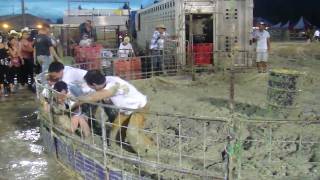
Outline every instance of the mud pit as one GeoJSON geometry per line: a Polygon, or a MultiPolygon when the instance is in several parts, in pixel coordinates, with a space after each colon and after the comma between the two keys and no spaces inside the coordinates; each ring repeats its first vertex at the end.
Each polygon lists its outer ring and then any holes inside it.
{"type": "MultiPolygon", "coordinates": [[[[242,179],[267,179],[274,178],[285,179],[300,178],[316,179],[320,178],[320,144],[320,123],[313,122],[319,120],[320,81],[320,59],[314,50],[319,48],[320,46],[315,44],[282,44],[273,44],[274,53],[270,56],[271,68],[288,68],[307,73],[300,80],[299,88],[303,90],[295,100],[299,108],[279,112],[268,109],[266,97],[267,96],[268,74],[258,74],[255,69],[247,70],[236,74],[235,95],[236,104],[233,116],[236,119],[247,120],[241,124],[241,137],[240,160],[241,166],[240,170],[242,179]],[[305,120],[299,123],[269,123],[273,121],[282,120],[305,120]],[[255,123],[255,119],[266,119],[265,123],[255,123]]],[[[196,81],[192,81],[190,76],[164,77],[157,77],[146,80],[135,81],[134,84],[149,97],[150,111],[178,115],[177,117],[148,115],[145,129],[148,136],[152,137],[154,141],[159,143],[159,163],[170,164],[174,166],[192,170],[207,170],[208,175],[223,177],[225,170],[221,154],[227,144],[228,128],[230,124],[212,121],[216,117],[228,120],[231,116],[228,107],[229,85],[229,72],[220,72],[209,75],[199,75],[196,81]],[[187,117],[203,117],[202,121],[187,117]],[[147,131],[158,132],[158,136],[147,131]]],[[[190,179],[196,179],[190,175],[176,176],[172,171],[160,170],[161,176],[165,179],[171,178],[190,179]]],[[[151,153],[146,158],[157,162],[156,154],[151,153]]],[[[146,168],[147,173],[151,171],[157,175],[157,171],[146,168]]]]}

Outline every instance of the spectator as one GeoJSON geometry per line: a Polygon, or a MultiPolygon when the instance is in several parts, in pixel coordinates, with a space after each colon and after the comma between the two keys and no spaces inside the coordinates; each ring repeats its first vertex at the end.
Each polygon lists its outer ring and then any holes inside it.
{"type": "Polygon", "coordinates": [[[130,42],[130,38],[129,37],[125,37],[123,42],[119,44],[121,45],[120,46],[118,52],[118,56],[121,58],[129,58],[127,57],[132,56],[134,55],[134,51],[130,42]]]}
{"type": "Polygon", "coordinates": [[[48,24],[44,24],[42,28],[43,29],[40,29],[35,41],[35,46],[34,53],[35,63],[37,62],[41,65],[42,71],[43,72],[47,71],[50,63],[54,60],[51,59],[55,58],[57,61],[61,61],[61,60],[58,56],[52,44],[51,38],[49,37],[50,29],[50,25],[48,24]]]}
{"type": "Polygon", "coordinates": [[[319,41],[320,39],[320,33],[319,29],[316,29],[314,35],[314,39],[315,41],[319,41]]]}
{"type": "Polygon", "coordinates": [[[13,85],[18,85],[18,83],[21,83],[22,87],[24,84],[22,76],[22,65],[24,65],[24,60],[20,52],[19,46],[18,42],[14,36],[10,36],[8,41],[9,53],[10,60],[9,69],[9,82],[11,86],[11,88],[10,86],[12,92],[15,92],[15,89],[13,85]]]}
{"type": "Polygon", "coordinates": [[[23,30],[22,33],[22,37],[20,41],[20,51],[21,55],[24,60],[23,73],[23,77],[22,75],[23,80],[21,80],[25,83],[29,83],[28,84],[30,88],[33,83],[33,73],[34,75],[33,68],[34,68],[33,55],[34,48],[33,47],[33,42],[30,38],[30,34],[27,30],[23,30]]]}
{"type": "Polygon", "coordinates": [[[10,85],[6,83],[8,83],[7,76],[8,78],[8,48],[6,44],[5,45],[5,40],[3,36],[0,35],[0,95],[2,95],[2,94],[6,96],[8,95],[8,91],[7,93],[8,87],[7,88],[6,85],[10,85]]]}
{"type": "Polygon", "coordinates": [[[153,66],[153,71],[156,71],[156,74],[160,74],[164,69],[164,65],[163,58],[160,56],[163,54],[164,44],[165,39],[169,36],[168,35],[166,32],[166,27],[163,25],[158,25],[155,30],[152,37],[150,47],[152,57],[153,56],[151,60],[152,60],[153,66]]]}
{"type": "Polygon", "coordinates": [[[256,43],[256,50],[257,54],[256,61],[259,74],[260,73],[266,73],[267,71],[268,53],[270,50],[270,36],[269,32],[265,30],[266,27],[264,22],[260,22],[259,27],[259,29],[255,31],[253,38],[256,43]]]}
{"type": "Polygon", "coordinates": [[[86,20],[84,23],[80,24],[79,28],[80,32],[80,36],[83,37],[83,35],[86,35],[84,34],[88,35],[88,38],[93,39],[95,41],[97,41],[96,29],[95,28],[92,21],[90,20],[86,20]]]}
{"type": "Polygon", "coordinates": [[[91,40],[87,34],[84,34],[79,44],[79,46],[84,47],[90,47],[92,44],[92,38],[91,40]]]}

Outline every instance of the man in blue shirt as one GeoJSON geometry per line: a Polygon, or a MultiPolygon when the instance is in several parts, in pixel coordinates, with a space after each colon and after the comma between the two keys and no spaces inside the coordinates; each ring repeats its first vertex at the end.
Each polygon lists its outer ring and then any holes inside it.
{"type": "Polygon", "coordinates": [[[156,74],[160,74],[164,69],[164,65],[163,58],[160,56],[163,54],[164,44],[165,38],[169,36],[168,35],[166,32],[166,28],[163,24],[157,26],[155,31],[154,32],[151,40],[150,47],[152,58],[151,58],[153,66],[153,67],[152,71],[156,73],[156,74]]]}

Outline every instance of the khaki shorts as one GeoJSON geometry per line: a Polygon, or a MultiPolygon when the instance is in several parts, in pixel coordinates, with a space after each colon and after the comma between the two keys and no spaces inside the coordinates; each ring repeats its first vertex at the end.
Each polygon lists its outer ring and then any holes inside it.
{"type": "Polygon", "coordinates": [[[268,62],[268,52],[257,52],[256,61],[257,62],[268,62]]]}
{"type": "Polygon", "coordinates": [[[54,123],[58,126],[65,130],[71,131],[71,118],[70,120],[69,116],[65,115],[59,115],[55,117],[55,119],[54,123]]]}

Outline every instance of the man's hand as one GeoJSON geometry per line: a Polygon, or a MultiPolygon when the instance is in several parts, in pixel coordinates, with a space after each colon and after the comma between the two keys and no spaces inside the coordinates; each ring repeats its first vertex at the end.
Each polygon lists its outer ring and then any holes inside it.
{"type": "Polygon", "coordinates": [[[115,85],[108,89],[113,95],[117,93],[116,92],[120,89],[120,86],[121,88],[120,83],[116,82],[118,83],[115,83],[115,85]]]}
{"type": "Polygon", "coordinates": [[[128,94],[129,92],[129,87],[126,85],[120,85],[120,88],[118,88],[122,90],[124,94],[128,94]]]}

